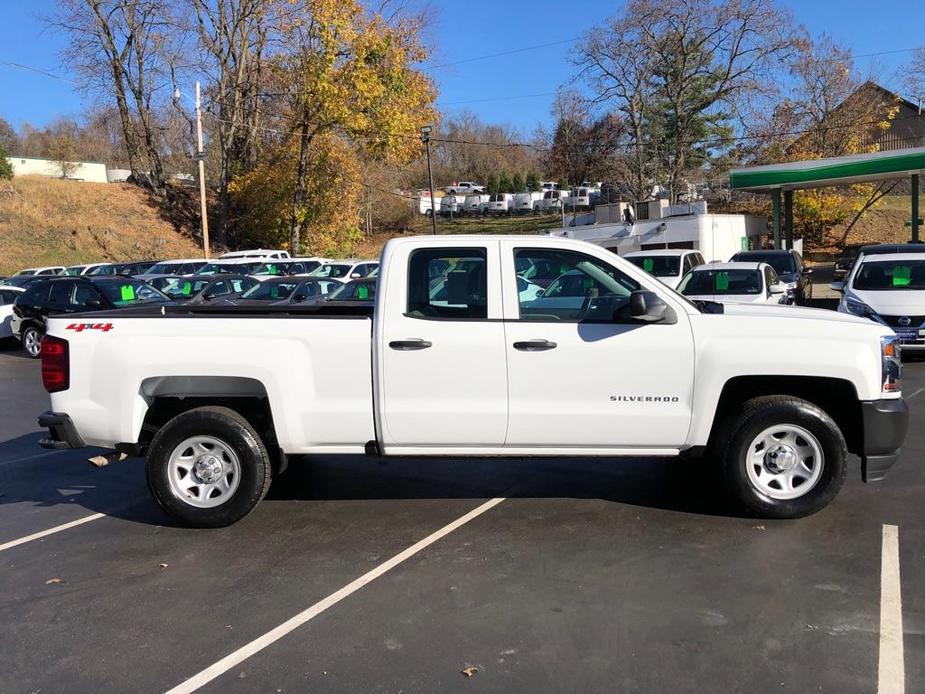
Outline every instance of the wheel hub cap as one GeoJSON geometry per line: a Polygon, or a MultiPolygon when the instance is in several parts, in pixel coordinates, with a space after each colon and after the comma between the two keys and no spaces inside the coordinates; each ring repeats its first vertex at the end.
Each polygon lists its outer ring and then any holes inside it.
{"type": "Polygon", "coordinates": [[[798,460],[798,456],[793,448],[787,445],[776,445],[769,450],[765,456],[765,466],[768,471],[772,473],[779,473],[793,469],[798,460]]]}
{"type": "Polygon", "coordinates": [[[215,482],[221,477],[223,470],[223,466],[220,460],[214,455],[208,454],[199,457],[193,467],[193,473],[200,482],[206,484],[210,484],[215,482]]]}

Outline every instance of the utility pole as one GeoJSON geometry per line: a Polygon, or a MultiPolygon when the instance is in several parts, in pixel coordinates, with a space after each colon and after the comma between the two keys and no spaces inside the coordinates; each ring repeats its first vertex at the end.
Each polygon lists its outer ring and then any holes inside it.
{"type": "Polygon", "coordinates": [[[198,162],[199,183],[200,187],[201,219],[201,228],[203,244],[204,257],[209,258],[210,256],[206,193],[206,184],[204,162],[205,155],[203,149],[203,136],[201,112],[200,83],[198,80],[195,84],[195,104],[197,124],[197,147],[196,158],[198,162]]]}
{"type": "Polygon", "coordinates": [[[429,183],[432,230],[433,235],[437,235],[436,216],[436,202],[434,194],[434,188],[429,143],[430,139],[430,135],[433,129],[433,125],[426,125],[421,128],[421,140],[425,145],[429,183]]]}

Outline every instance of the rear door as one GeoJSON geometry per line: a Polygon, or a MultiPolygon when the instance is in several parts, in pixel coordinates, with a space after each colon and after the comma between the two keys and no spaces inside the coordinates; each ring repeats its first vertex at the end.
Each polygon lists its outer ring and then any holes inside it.
{"type": "Polygon", "coordinates": [[[509,418],[506,446],[512,448],[590,448],[675,447],[685,443],[691,419],[694,359],[693,339],[685,303],[641,272],[630,274],[611,265],[602,249],[601,256],[582,251],[515,240],[502,241],[506,351],[509,377],[509,418]],[[656,292],[673,307],[674,321],[648,324],[635,322],[624,315],[631,293],[639,288],[656,292]],[[534,264],[542,263],[559,268],[560,274],[539,297],[516,291],[514,264],[526,257],[534,264]]]}
{"type": "Polygon", "coordinates": [[[501,317],[499,252],[497,242],[453,245],[451,241],[427,247],[400,245],[392,252],[388,281],[382,283],[383,294],[379,297],[376,348],[379,367],[377,399],[381,440],[386,448],[497,448],[503,446],[507,424],[507,376],[503,322],[501,317]]]}

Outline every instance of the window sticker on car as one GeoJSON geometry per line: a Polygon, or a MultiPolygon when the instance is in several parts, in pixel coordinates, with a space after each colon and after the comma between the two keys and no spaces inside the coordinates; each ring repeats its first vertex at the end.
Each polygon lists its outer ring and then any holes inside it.
{"type": "Polygon", "coordinates": [[[654,260],[651,258],[645,258],[643,261],[643,268],[645,272],[651,273],[654,268],[654,260]]]}
{"type": "Polygon", "coordinates": [[[359,286],[357,293],[359,299],[364,300],[369,299],[369,289],[364,286],[359,286]]]}
{"type": "Polygon", "coordinates": [[[729,287],[729,276],[727,272],[719,272],[716,276],[716,281],[715,283],[717,291],[727,291],[729,287]]]}
{"type": "Polygon", "coordinates": [[[900,266],[902,265],[893,267],[892,280],[893,287],[906,287],[910,285],[911,279],[911,266],[900,266]]]}
{"type": "Polygon", "coordinates": [[[120,295],[122,301],[133,301],[135,297],[135,293],[133,285],[120,285],[120,295]]]}
{"type": "Polygon", "coordinates": [[[183,288],[182,289],[182,293],[183,295],[187,295],[191,294],[192,288],[192,284],[189,282],[184,282],[183,288]]]}

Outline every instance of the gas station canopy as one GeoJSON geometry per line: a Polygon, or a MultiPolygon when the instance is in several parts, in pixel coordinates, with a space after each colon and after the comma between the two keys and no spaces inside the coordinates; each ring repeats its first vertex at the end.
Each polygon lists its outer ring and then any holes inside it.
{"type": "Polygon", "coordinates": [[[770,192],[776,189],[800,189],[847,185],[857,183],[902,178],[925,170],[925,147],[920,147],[872,153],[760,166],[731,170],[730,175],[731,188],[759,192],[770,192]]]}
{"type": "Polygon", "coordinates": [[[732,189],[772,194],[772,224],[775,247],[780,248],[782,220],[787,248],[793,248],[793,190],[843,186],[858,183],[891,180],[909,177],[911,184],[911,242],[919,242],[919,174],[925,170],[925,147],[918,147],[863,154],[735,169],[730,172],[730,184],[732,189]],[[783,221],[780,212],[783,193],[783,221]]]}

